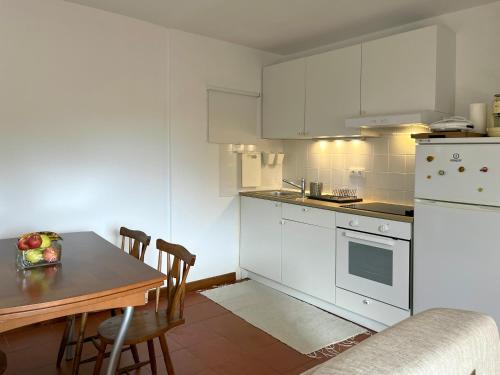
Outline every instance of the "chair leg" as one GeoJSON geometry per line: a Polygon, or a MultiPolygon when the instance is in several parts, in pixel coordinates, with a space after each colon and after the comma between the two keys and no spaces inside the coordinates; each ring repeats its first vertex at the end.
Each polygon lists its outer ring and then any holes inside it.
{"type": "Polygon", "coordinates": [[[150,363],[151,370],[153,375],[156,375],[157,373],[156,357],[155,354],[154,344],[153,340],[148,340],[147,343],[149,355],[150,363]]]}
{"type": "Polygon", "coordinates": [[[164,334],[160,334],[159,338],[160,344],[164,359],[168,375],[175,375],[175,374],[171,358],[170,356],[168,347],[166,339],[164,334]]]}
{"type": "Polygon", "coordinates": [[[105,343],[101,340],[100,347],[99,345],[98,353],[95,364],[93,374],[95,375],[99,375],[100,373],[103,362],[105,355],[107,344],[105,343]]]}
{"type": "MultiPolygon", "coordinates": [[[[76,319],[76,315],[71,316],[71,324],[69,332],[69,342],[74,342],[76,319]]],[[[74,354],[75,344],[68,344],[66,348],[66,353],[65,358],[66,356],[66,361],[70,361],[74,359],[74,354]]]]}
{"type": "Polygon", "coordinates": [[[86,326],[87,323],[88,313],[83,313],[81,317],[80,329],[78,333],[75,352],[75,356],[73,362],[72,375],[78,375],[82,352],[86,326]]]}
{"type": "Polygon", "coordinates": [[[138,350],[136,345],[130,345],[130,349],[134,360],[134,363],[139,363],[140,361],[138,350]]]}
{"type": "Polygon", "coordinates": [[[70,334],[72,323],[73,318],[74,320],[74,316],[70,316],[72,317],[67,317],[66,324],[60,343],[57,358],[56,367],[59,368],[61,367],[61,364],[68,342],[72,340],[70,340],[70,334]]]}

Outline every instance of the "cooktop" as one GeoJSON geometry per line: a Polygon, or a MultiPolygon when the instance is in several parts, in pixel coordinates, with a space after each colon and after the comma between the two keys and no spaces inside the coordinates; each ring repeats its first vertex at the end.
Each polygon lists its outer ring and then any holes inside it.
{"type": "Polygon", "coordinates": [[[396,215],[414,217],[414,210],[413,206],[409,206],[393,204],[377,202],[372,203],[367,203],[351,204],[340,206],[342,207],[355,209],[360,210],[376,212],[391,214],[396,215]]]}

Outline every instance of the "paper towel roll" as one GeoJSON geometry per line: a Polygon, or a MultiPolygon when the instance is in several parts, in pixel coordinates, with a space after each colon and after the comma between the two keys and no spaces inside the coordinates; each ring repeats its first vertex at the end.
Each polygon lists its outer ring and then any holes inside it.
{"type": "Polygon", "coordinates": [[[470,121],[474,124],[474,131],[480,133],[486,133],[487,111],[486,103],[471,103],[470,106],[470,113],[469,117],[470,121]]]}

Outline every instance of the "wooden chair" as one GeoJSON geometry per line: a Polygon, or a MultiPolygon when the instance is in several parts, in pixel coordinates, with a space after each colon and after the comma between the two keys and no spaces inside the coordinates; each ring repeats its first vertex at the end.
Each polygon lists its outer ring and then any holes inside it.
{"type": "MultiPolygon", "coordinates": [[[[153,339],[158,338],[160,343],[168,375],[175,375],[165,335],[167,331],[184,323],[183,313],[186,282],[190,267],[194,266],[196,257],[183,247],[179,245],[171,244],[158,238],[156,245],[159,251],[158,260],[158,269],[161,273],[162,259],[162,254],[165,253],[167,258],[167,285],[166,290],[167,306],[165,310],[159,310],[160,289],[156,289],[156,309],[137,312],[134,313],[123,345],[135,345],[146,342],[148,347],[149,360],[141,362],[119,369],[116,373],[125,373],[149,364],[151,368],[152,374],[157,374],[156,361],[153,339]]],[[[99,352],[94,369],[94,375],[99,374],[105,355],[107,346],[113,344],[121,324],[122,316],[115,316],[101,323],[98,329],[98,338],[100,342],[99,352]]]]}
{"type": "Polygon", "coordinates": [[[0,351],[0,375],[4,373],[6,371],[7,367],[7,358],[4,352],[0,351]]]}
{"type": "MultiPolygon", "coordinates": [[[[72,375],[78,375],[80,364],[96,360],[97,357],[90,358],[82,361],[81,356],[84,342],[92,342],[97,349],[98,347],[96,340],[97,336],[93,336],[85,337],[85,333],[87,322],[88,313],[83,313],[81,316],[80,326],[76,340],[72,340],[73,333],[76,317],[72,316],[67,318],[66,326],[62,336],[58,352],[56,365],[59,369],[65,352],[68,360],[73,359],[69,349],[75,344],[75,351],[73,361],[72,375]]],[[[127,251],[129,255],[133,256],[139,260],[144,261],[145,254],[152,238],[141,231],[129,229],[125,227],[120,227],[120,235],[122,236],[121,247],[122,251],[127,251]],[[125,245],[128,241],[128,246],[125,245]]],[[[138,352],[136,346],[130,346],[135,362],[139,362],[138,352]]],[[[116,315],[115,310],[109,310],[112,316],[116,315]]]]}

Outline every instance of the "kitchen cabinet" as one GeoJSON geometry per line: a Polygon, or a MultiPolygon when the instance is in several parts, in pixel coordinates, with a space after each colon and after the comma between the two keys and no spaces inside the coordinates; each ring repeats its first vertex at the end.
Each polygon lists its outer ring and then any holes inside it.
{"type": "Polygon", "coordinates": [[[265,67],[263,74],[263,138],[292,139],[359,135],[359,129],[345,128],[345,119],[364,116],[432,111],[448,114],[454,114],[455,82],[455,34],[442,25],[435,25],[320,54],[265,67]]]}
{"type": "Polygon", "coordinates": [[[281,282],[281,264],[282,212],[282,203],[268,200],[246,197],[241,197],[240,230],[240,266],[245,269],[258,274],[275,281],[281,282]]]}
{"type": "Polygon", "coordinates": [[[287,139],[304,138],[305,87],[305,82],[306,60],[303,58],[265,67],[263,70],[263,138],[287,139]]]}
{"type": "Polygon", "coordinates": [[[344,120],[349,117],[358,116],[360,112],[361,45],[356,45],[309,57],[265,67],[263,75],[263,138],[292,139],[297,139],[327,136],[342,136],[360,134],[356,129],[346,129],[344,120]]]}
{"type": "Polygon", "coordinates": [[[283,284],[307,294],[331,303],[335,303],[335,232],[333,229],[287,220],[283,220],[282,268],[282,278],[283,284]]]}
{"type": "Polygon", "coordinates": [[[428,110],[437,111],[450,114],[454,113],[455,47],[455,37],[453,32],[442,26],[435,25],[367,42],[362,44],[361,112],[362,116],[369,115],[400,113],[428,110]]]}
{"type": "Polygon", "coordinates": [[[305,127],[306,135],[310,137],[329,136],[346,136],[359,134],[359,130],[345,127],[345,118],[357,117],[360,113],[361,44],[350,47],[339,49],[307,58],[306,71],[306,96],[305,127]]]}

